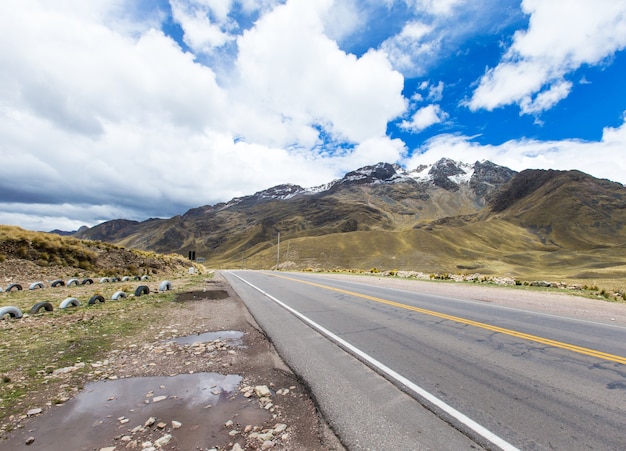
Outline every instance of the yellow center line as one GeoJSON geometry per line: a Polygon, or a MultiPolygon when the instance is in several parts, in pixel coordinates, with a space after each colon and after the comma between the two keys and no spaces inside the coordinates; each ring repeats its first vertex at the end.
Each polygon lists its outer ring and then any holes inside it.
{"type": "Polygon", "coordinates": [[[606,353],[592,349],[578,346],[541,337],[472,320],[422,308],[396,302],[389,300],[325,285],[283,276],[275,275],[273,276],[301,283],[372,301],[440,318],[467,325],[473,326],[495,332],[554,347],[559,348],[613,362],[622,364],[626,364],[626,357],[606,353]]]}

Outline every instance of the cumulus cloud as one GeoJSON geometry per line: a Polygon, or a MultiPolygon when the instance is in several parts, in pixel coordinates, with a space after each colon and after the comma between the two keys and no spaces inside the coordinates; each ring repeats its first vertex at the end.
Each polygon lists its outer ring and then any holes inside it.
{"type": "Polygon", "coordinates": [[[219,2],[211,0],[172,0],[172,9],[183,27],[188,45],[201,51],[221,43],[219,34],[210,35],[214,23],[227,39],[233,7],[263,15],[233,41],[238,47],[237,60],[225,82],[220,84],[214,71],[150,23],[134,23],[123,2],[100,0],[88,3],[26,0],[17,4],[0,4],[0,150],[4,159],[0,167],[1,221],[25,224],[27,207],[33,205],[34,224],[43,219],[49,226],[37,225],[38,229],[62,228],[79,220],[90,226],[101,220],[122,217],[132,219],[180,214],[190,207],[222,201],[282,183],[298,183],[308,187],[329,181],[354,164],[371,164],[371,158],[398,160],[404,151],[403,144],[386,136],[387,123],[405,111],[402,75],[394,71],[383,53],[373,50],[357,58],[339,49],[323,32],[331,3],[293,0],[274,8],[276,2],[219,2]],[[325,140],[338,140],[344,147],[335,163],[332,154],[320,147],[325,140]],[[85,213],[78,216],[72,205],[100,206],[82,209],[85,213]],[[208,35],[193,34],[195,25],[208,35]]]}
{"type": "Polygon", "coordinates": [[[401,122],[400,127],[413,133],[417,133],[433,125],[443,122],[448,118],[448,114],[441,109],[440,105],[436,104],[432,104],[427,106],[426,106],[419,109],[413,114],[410,121],[405,121],[401,122]]]}
{"type": "Polygon", "coordinates": [[[385,55],[376,51],[369,51],[359,58],[343,51],[324,34],[324,16],[328,13],[331,2],[311,2],[304,0],[294,0],[276,8],[257,22],[254,28],[245,32],[238,42],[239,52],[237,67],[241,83],[236,90],[240,98],[250,99],[246,106],[253,104],[254,110],[264,112],[266,125],[275,130],[268,137],[285,137],[283,141],[273,142],[278,145],[288,146],[301,135],[306,145],[311,145],[312,125],[322,126],[331,135],[356,143],[385,134],[388,121],[402,114],[406,106],[401,93],[404,81],[401,74],[393,70],[385,55]]]}
{"type": "Polygon", "coordinates": [[[583,65],[597,65],[626,46],[626,4],[621,0],[605,0],[600,4],[584,0],[523,0],[522,5],[523,11],[530,16],[528,29],[516,32],[512,44],[497,66],[488,70],[481,79],[468,104],[471,110],[485,109],[490,110],[510,104],[520,104],[522,114],[536,114],[550,108],[569,94],[573,84],[564,78],[583,65]]]}

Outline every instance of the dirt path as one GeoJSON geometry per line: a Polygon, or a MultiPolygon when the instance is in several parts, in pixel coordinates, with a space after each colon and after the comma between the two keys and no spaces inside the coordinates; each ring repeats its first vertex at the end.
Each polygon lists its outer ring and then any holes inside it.
{"type": "MultiPolygon", "coordinates": [[[[179,293],[176,301],[164,309],[161,323],[148,325],[140,336],[114,350],[106,360],[94,364],[85,389],[69,399],[51,400],[49,390],[35,395],[41,407],[12,420],[17,429],[0,439],[0,449],[59,450],[207,450],[274,449],[325,450],[344,449],[320,417],[306,389],[283,362],[240,300],[221,277],[217,276],[203,285],[179,293]]],[[[72,377],[72,368],[59,373],[50,381],[72,377]]]]}

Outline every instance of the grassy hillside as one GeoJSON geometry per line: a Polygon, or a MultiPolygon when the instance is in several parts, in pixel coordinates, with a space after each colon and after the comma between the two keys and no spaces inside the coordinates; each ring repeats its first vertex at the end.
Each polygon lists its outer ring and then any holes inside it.
{"type": "Polygon", "coordinates": [[[82,275],[126,275],[133,276],[179,270],[188,266],[188,262],[180,255],[164,255],[138,250],[129,250],[113,244],[96,241],[81,240],[74,238],[45,233],[28,231],[17,227],[0,225],[0,270],[6,282],[29,278],[41,274],[54,278],[82,275]]]}

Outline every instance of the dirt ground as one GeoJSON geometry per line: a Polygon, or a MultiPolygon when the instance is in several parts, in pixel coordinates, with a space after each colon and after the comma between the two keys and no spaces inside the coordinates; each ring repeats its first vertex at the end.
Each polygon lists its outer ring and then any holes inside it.
{"type": "MultiPolygon", "coordinates": [[[[10,420],[12,432],[1,435],[0,449],[59,450],[73,449],[119,451],[124,449],[151,450],[248,450],[257,449],[342,450],[342,445],[320,416],[306,388],[283,362],[238,297],[220,276],[216,276],[199,286],[178,294],[175,304],[160,324],[150,324],[139,337],[113,351],[107,359],[96,363],[82,392],[58,395],[63,386],[56,383],[53,390],[45,388],[29,397],[29,404],[41,406],[10,420]]],[[[55,380],[72,377],[72,367],[53,374],[55,380]]]]}

